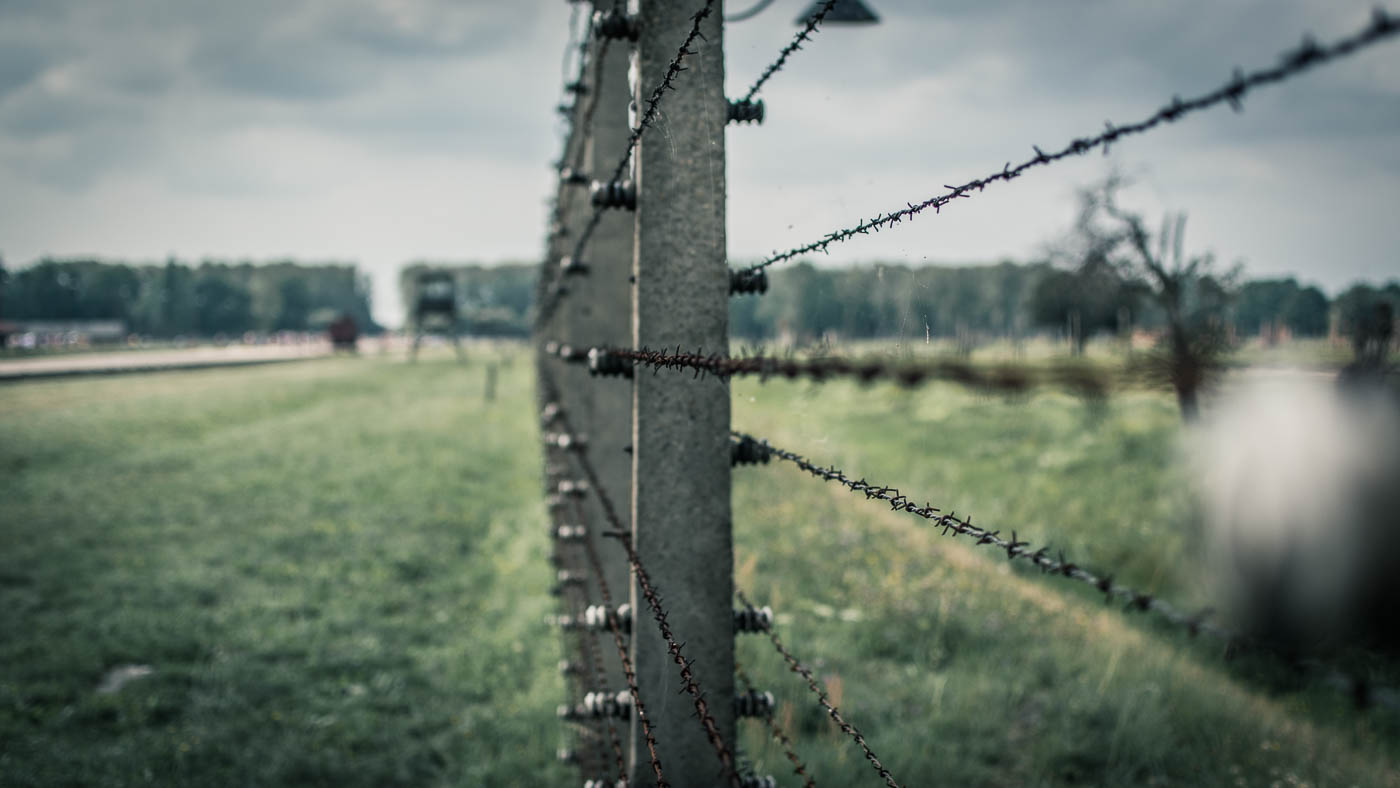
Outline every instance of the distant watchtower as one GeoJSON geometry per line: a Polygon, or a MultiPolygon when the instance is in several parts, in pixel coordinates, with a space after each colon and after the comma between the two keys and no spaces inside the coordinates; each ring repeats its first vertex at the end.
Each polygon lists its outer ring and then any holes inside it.
{"type": "Polygon", "coordinates": [[[445,334],[449,337],[460,360],[463,354],[459,339],[459,323],[455,276],[449,271],[426,271],[418,275],[413,311],[414,335],[411,351],[411,358],[416,358],[419,346],[425,333],[445,334]]]}

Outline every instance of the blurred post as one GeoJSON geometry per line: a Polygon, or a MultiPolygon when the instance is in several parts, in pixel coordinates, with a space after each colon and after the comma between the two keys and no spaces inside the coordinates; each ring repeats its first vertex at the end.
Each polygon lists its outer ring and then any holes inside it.
{"type": "MultiPolygon", "coordinates": [[[[594,431],[580,405],[580,396],[587,390],[586,372],[579,365],[567,363],[547,349],[558,344],[574,345],[589,340],[580,334],[575,314],[579,298],[575,293],[576,281],[562,276],[561,260],[569,254],[591,213],[586,192],[560,178],[556,199],[558,208],[536,294],[536,309],[549,299],[548,286],[554,282],[569,289],[569,294],[561,298],[548,321],[536,326],[536,362],[541,373],[536,380],[551,379],[557,384],[558,404],[568,415],[571,427],[582,437],[594,431]]],[[[592,69],[586,69],[572,107],[570,132],[558,168],[572,167],[577,152],[589,144],[583,122],[587,93],[591,88],[592,69]]],[[[546,447],[544,452],[546,495],[552,495],[558,482],[580,478],[566,450],[546,447]]],[[[598,747],[583,744],[603,732],[593,724],[572,743],[578,747],[579,767],[584,774],[604,774],[610,766],[598,756],[598,747]]],[[[597,598],[591,583],[588,587],[570,585],[561,589],[563,601],[561,613],[576,615],[597,598]]],[[[586,555],[578,544],[558,542],[555,550],[564,570],[588,575],[586,555]]],[[[575,691],[568,701],[572,705],[581,700],[584,691],[598,689],[590,668],[570,682],[575,691]]],[[[575,525],[572,509],[551,507],[551,526],[575,525]]],[[[565,636],[568,660],[586,660],[580,645],[584,642],[571,634],[565,636]]],[[[542,432],[556,432],[558,424],[544,424],[542,432]]],[[[547,404],[548,396],[541,390],[538,397],[542,408],[547,404]]]]}
{"type": "MultiPolygon", "coordinates": [[[[710,711],[732,753],[735,743],[729,435],[730,397],[727,383],[719,378],[666,374],[637,374],[634,384],[632,531],[641,562],[663,591],[669,622],[707,698],[710,711]]],[[[640,142],[635,161],[637,208],[633,345],[728,353],[728,280],[725,229],[725,122],[722,2],[701,23],[702,38],[692,43],[674,90],[665,93],[662,108],[640,142]]],[[[631,603],[636,611],[632,649],[641,694],[658,735],[658,753],[668,780],[675,786],[712,786],[723,783],[719,763],[647,605],[634,584],[631,603]]],[[[640,0],[639,75],[635,98],[641,111],[692,27],[694,4],[660,0],[640,0]]],[[[640,725],[633,719],[631,786],[654,786],[640,725]]]]}
{"type": "MultiPolygon", "coordinates": [[[[624,209],[609,209],[602,215],[583,259],[588,273],[570,278],[570,336],[586,346],[630,346],[632,326],[630,279],[634,255],[635,213],[624,209]]],[[[591,376],[578,365],[580,398],[575,406],[587,426],[588,455],[617,511],[624,517],[629,510],[631,485],[632,397],[630,378],[591,376]]],[[[596,100],[588,149],[582,169],[592,179],[606,179],[623,156],[630,131],[628,123],[630,47],[626,41],[612,41],[600,63],[596,84],[589,84],[597,93],[584,98],[588,101],[596,100]]],[[[629,602],[630,567],[625,554],[617,545],[595,536],[604,577],[614,607],[629,602]]],[[[607,690],[618,692],[628,687],[611,633],[600,632],[596,651],[605,656],[607,690]]],[[[587,520],[600,532],[608,523],[596,497],[585,498],[587,520]]],[[[587,186],[577,186],[579,203],[590,205],[587,186]]],[[[601,603],[601,594],[592,588],[594,601],[601,603]]]]}

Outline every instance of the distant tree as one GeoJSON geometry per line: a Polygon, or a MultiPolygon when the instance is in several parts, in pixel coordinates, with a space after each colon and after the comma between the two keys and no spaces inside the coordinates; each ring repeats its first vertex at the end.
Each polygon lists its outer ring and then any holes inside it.
{"type": "Polygon", "coordinates": [[[1081,250],[1081,271],[1104,265],[1110,266],[1126,281],[1140,286],[1164,315],[1165,331],[1159,370],[1175,389],[1183,418],[1191,421],[1199,414],[1198,391],[1220,365],[1229,347],[1225,318],[1238,270],[1222,274],[1214,270],[1214,257],[1208,253],[1186,257],[1183,250],[1186,215],[1181,213],[1164,217],[1153,249],[1152,236],[1141,216],[1120,208],[1116,195],[1125,182],[1115,173],[1099,184],[1081,192],[1081,208],[1072,237],[1081,250]]]}
{"type": "Polygon", "coordinates": [[[1136,311],[1137,290],[1124,280],[1104,256],[1082,261],[1080,266],[1071,270],[1051,269],[1036,285],[1031,295],[1029,306],[1031,320],[1037,325],[1053,329],[1064,329],[1069,337],[1074,354],[1081,355],[1089,338],[1099,331],[1120,329],[1119,321],[1125,310],[1130,314],[1136,311]]]}
{"type": "Polygon", "coordinates": [[[218,334],[241,334],[252,326],[252,298],[246,289],[232,281],[220,272],[203,265],[193,289],[197,309],[197,326],[200,334],[207,336],[218,334]]]}
{"type": "Polygon", "coordinates": [[[1293,300],[1287,305],[1283,317],[1284,322],[1295,336],[1322,336],[1328,332],[1330,304],[1325,294],[1316,287],[1309,286],[1299,290],[1293,300]]]}
{"type": "Polygon", "coordinates": [[[1336,301],[1339,330],[1351,339],[1357,362],[1365,367],[1380,367],[1385,362],[1395,335],[1395,321],[1400,312],[1400,282],[1391,282],[1380,288],[1364,284],[1356,284],[1340,295],[1336,301]]]}
{"type": "Polygon", "coordinates": [[[1325,334],[1328,328],[1329,303],[1325,295],[1315,287],[1300,287],[1295,278],[1257,280],[1246,282],[1239,288],[1233,308],[1236,331],[1243,336],[1267,333],[1284,326],[1295,336],[1316,336],[1325,334]]]}
{"type": "Polygon", "coordinates": [[[274,327],[279,330],[303,331],[308,327],[308,319],[313,307],[310,289],[305,279],[298,276],[284,278],[279,284],[277,290],[279,297],[279,308],[274,327]]]}

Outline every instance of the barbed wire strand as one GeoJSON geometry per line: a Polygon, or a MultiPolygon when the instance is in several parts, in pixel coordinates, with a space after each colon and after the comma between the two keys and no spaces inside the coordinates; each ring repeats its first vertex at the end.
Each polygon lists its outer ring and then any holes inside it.
{"type": "MultiPolygon", "coordinates": [[[[776,720],[774,711],[770,708],[764,716],[765,721],[772,737],[780,743],[788,760],[794,765],[794,773],[804,778],[804,788],[815,788],[816,783],[799,757],[791,740],[776,720]]],[[[753,693],[757,691],[755,686],[740,664],[736,662],[735,669],[736,677],[740,680],[746,693],[753,693]]]]}
{"type": "Polygon", "coordinates": [[[612,181],[620,180],[628,165],[637,144],[658,113],[663,96],[667,90],[675,90],[675,79],[686,69],[681,65],[685,57],[696,53],[688,48],[698,39],[705,40],[700,29],[703,21],[712,15],[715,0],[706,0],[704,6],[692,16],[692,26],[676,53],[670,62],[662,79],[653,89],[647,101],[646,106],[637,126],[631,132],[624,154],[612,174],[612,181]]]}
{"type": "Polygon", "coordinates": [[[1188,100],[1177,97],[1145,120],[1121,126],[1106,122],[1106,130],[1094,136],[1074,139],[1058,152],[1048,153],[1033,145],[1036,155],[1014,167],[1008,161],[1001,171],[954,186],[944,186],[949,190],[919,203],[907,203],[905,207],[830,233],[815,241],[776,253],[745,270],[756,270],[812,252],[826,252],[831,244],[844,242],[858,235],[874,232],[912,218],[931,207],[938,214],[942,207],[956,199],[969,197],[995,182],[1013,180],[1031,169],[1101,148],[1106,152],[1111,144],[1126,136],[1142,133],[1196,111],[1227,103],[1239,112],[1243,97],[1254,88],[1281,81],[1389,38],[1400,31],[1400,22],[1378,7],[1369,24],[1358,32],[1338,40],[1329,46],[1320,46],[1312,37],[1305,37],[1299,48],[1283,53],[1280,65],[1246,74],[1237,68],[1230,81],[1217,89],[1188,100]]]}
{"type": "Polygon", "coordinates": [[[1048,546],[1034,550],[1013,531],[1009,539],[1001,536],[999,531],[991,531],[972,524],[971,517],[961,518],[953,512],[944,512],[928,503],[920,506],[894,487],[872,484],[863,479],[853,479],[834,467],[821,467],[801,456],[740,432],[731,431],[733,438],[761,443],[771,455],[792,463],[804,471],[825,481],[834,481],[867,498],[886,501],[893,510],[907,512],[933,522],[935,529],[941,529],[943,534],[970,536],[979,545],[991,545],[1006,552],[1009,560],[1027,560],[1045,573],[1065,576],[1095,588],[1109,599],[1118,598],[1125,601],[1129,609],[1154,612],[1170,623],[1187,629],[1191,635],[1203,632],[1227,639],[1237,638],[1238,634],[1204,620],[1214,612],[1209,609],[1193,614],[1182,613],[1169,603],[1154,596],[1114,582],[1111,574],[1099,575],[1067,560],[1061,552],[1052,558],[1048,546]]]}
{"type": "MultiPolygon", "coordinates": [[[[705,39],[700,29],[702,22],[712,14],[715,0],[706,0],[705,5],[693,15],[691,28],[669,64],[661,81],[653,88],[637,126],[631,130],[624,153],[612,173],[611,181],[615,182],[621,179],[631,161],[635,148],[658,114],[663,97],[668,90],[676,90],[675,81],[680,73],[687,70],[682,64],[686,57],[696,53],[689,47],[698,39],[705,39]]],[[[560,285],[562,274],[556,271],[549,286],[545,290],[546,300],[537,313],[536,322],[540,326],[551,317],[559,301],[565,294],[560,285]]],[[[573,248],[573,259],[581,260],[589,242],[601,220],[605,207],[598,205],[573,248]]]]}
{"type": "Polygon", "coordinates": [[[755,97],[767,81],[783,67],[790,56],[802,48],[801,44],[811,40],[811,36],[815,33],[822,22],[839,0],[826,0],[817,12],[807,22],[790,43],[785,46],[774,61],[769,65],[765,69],[743,97],[742,102],[749,102],[755,97]]]}
{"type": "Polygon", "coordinates": [[[865,383],[885,378],[908,387],[934,381],[952,382],[979,389],[1009,393],[1023,392],[1040,385],[1059,386],[1090,397],[1103,397],[1115,384],[1114,377],[1087,366],[1066,364],[1040,369],[1014,365],[983,367],[959,360],[904,361],[874,357],[864,358],[817,357],[805,359],[758,356],[731,358],[723,355],[661,350],[642,349],[597,348],[601,353],[655,370],[692,370],[698,375],[708,374],[723,378],[757,375],[761,377],[805,378],[818,381],[849,376],[865,383]]]}
{"type": "MultiPolygon", "coordinates": [[[[587,631],[579,629],[575,645],[580,671],[569,674],[575,678],[569,683],[575,685],[576,698],[589,690],[582,669],[591,664],[595,669],[596,689],[607,689],[601,656],[587,631]]],[[[562,604],[571,618],[578,619],[588,601],[585,590],[577,586],[564,587],[562,595],[562,604]]],[[[612,721],[607,719],[609,737],[619,770],[619,777],[625,777],[625,767],[620,738],[612,721]]],[[[597,731],[590,731],[597,750],[594,754],[598,765],[604,769],[609,760],[608,744],[597,731]]],[[[578,571],[577,562],[569,560],[567,551],[556,548],[555,553],[561,568],[567,571],[578,571]]],[[[591,764],[580,760],[580,767],[588,774],[596,773],[591,764]]],[[[558,513],[550,518],[556,528],[561,524],[558,513]]],[[[557,450],[547,449],[546,458],[562,453],[557,450]]],[[[565,631],[563,639],[567,646],[569,638],[565,631]]],[[[578,730],[586,730],[587,725],[578,726],[578,730]]]]}
{"type": "MultiPolygon", "coordinates": [[[[594,671],[596,689],[600,691],[608,690],[607,674],[602,655],[595,640],[595,634],[581,626],[577,631],[584,657],[591,665],[594,671]]],[[[624,781],[627,777],[625,757],[616,724],[611,717],[604,717],[609,741],[615,761],[618,778],[624,781]]],[[[585,592],[580,588],[575,596],[571,597],[574,602],[570,611],[574,620],[581,620],[583,611],[587,601],[585,592]]],[[[596,581],[599,585],[600,595],[606,605],[608,597],[605,579],[595,568],[596,581]]],[[[583,508],[577,499],[573,499],[573,508],[576,521],[582,523],[584,519],[583,508]]],[[[601,763],[606,764],[608,755],[600,740],[601,763]]],[[[638,702],[639,715],[642,708],[638,702]]],[[[625,661],[626,655],[624,647],[623,652],[625,661]]],[[[664,785],[660,780],[657,786],[664,785]]]]}
{"type": "MultiPolygon", "coordinates": [[[[618,541],[625,551],[638,585],[667,644],[668,652],[679,667],[684,691],[692,696],[697,714],[722,765],[727,779],[734,788],[742,788],[734,759],[709,709],[709,705],[693,671],[693,661],[686,659],[681,651],[683,647],[676,639],[670,627],[666,610],[662,607],[658,593],[636,551],[630,535],[625,529],[610,497],[602,486],[600,478],[588,457],[586,447],[571,453],[586,476],[589,487],[599,502],[609,523],[614,530],[603,534],[618,541]]],[[[566,434],[575,434],[562,407],[557,416],[560,426],[566,434]]],[[[548,389],[558,392],[551,381],[546,384],[548,389]]]]}
{"type": "MultiPolygon", "coordinates": [[[[769,640],[791,669],[803,677],[811,691],[816,694],[819,702],[839,728],[850,737],[861,749],[866,759],[883,779],[889,788],[900,788],[892,774],[876,756],[858,729],[844,718],[839,711],[831,702],[826,692],[817,682],[811,671],[793,656],[778,637],[775,627],[770,626],[767,633],[769,640]]],[[[746,606],[750,604],[743,592],[735,590],[741,602],[746,606]]]]}
{"type": "MultiPolygon", "coordinates": [[[[647,747],[651,766],[657,782],[657,788],[666,788],[670,784],[664,777],[660,760],[657,751],[657,743],[639,691],[635,672],[616,612],[594,540],[592,523],[587,521],[582,505],[576,502],[575,507],[578,518],[585,530],[584,539],[585,552],[598,585],[601,600],[605,610],[607,624],[617,649],[630,694],[633,701],[647,747]]],[[[619,759],[620,777],[626,776],[619,759]]]]}
{"type": "MultiPolygon", "coordinates": [[[[1194,614],[1186,614],[1164,600],[1114,582],[1110,574],[1098,575],[1067,560],[1061,551],[1052,558],[1048,546],[1034,550],[1013,531],[1010,540],[1000,536],[1001,531],[991,531],[972,525],[971,517],[959,518],[953,511],[945,514],[928,503],[921,507],[894,488],[852,479],[836,468],[819,466],[798,455],[741,432],[731,431],[731,437],[761,446],[761,450],[790,462],[812,475],[827,481],[834,481],[868,498],[888,502],[892,509],[911,513],[933,522],[933,527],[947,534],[970,536],[980,545],[991,545],[1006,552],[1009,560],[1028,560],[1044,573],[1068,577],[1093,587],[1110,600],[1116,598],[1126,602],[1125,609],[1156,613],[1164,621],[1184,629],[1192,636],[1205,633],[1234,645],[1265,645],[1244,634],[1206,621],[1216,611],[1206,608],[1194,614]]],[[[1293,661],[1294,667],[1310,669],[1320,675],[1324,684],[1349,696],[1362,708],[1375,704],[1400,713],[1400,690],[1380,685],[1318,661],[1293,661]]]]}

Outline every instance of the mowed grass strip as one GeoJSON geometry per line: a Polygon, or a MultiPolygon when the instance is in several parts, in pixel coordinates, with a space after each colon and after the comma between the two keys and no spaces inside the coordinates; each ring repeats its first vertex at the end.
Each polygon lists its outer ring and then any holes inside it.
{"type": "Polygon", "coordinates": [[[530,374],[525,362],[503,367],[495,402],[483,401],[483,361],[466,364],[347,359],[225,371],[188,372],[11,385],[0,390],[0,783],[11,785],[490,785],[557,783],[563,775],[552,759],[560,734],[552,710],[564,693],[556,671],[557,637],[542,624],[551,607],[530,374]],[[110,670],[121,665],[149,665],[155,672],[106,695],[94,691],[110,670]]]}
{"type": "MultiPolygon", "coordinates": [[[[1056,785],[1348,786],[1400,785],[1396,769],[1400,724],[1387,710],[1357,711],[1345,697],[1293,677],[1252,674],[1257,662],[1226,662],[1219,642],[1199,641],[1103,602],[1091,589],[1009,563],[1002,552],[938,534],[927,522],[776,461],[771,466],[735,469],[736,582],[755,600],[774,605],[785,642],[806,662],[891,771],[907,785],[1045,786],[1056,785]]],[[[737,428],[826,463],[968,516],[983,526],[1065,549],[1070,558],[1116,571],[1120,580],[1191,606],[1208,600],[1198,532],[1178,444],[1181,423],[1169,395],[1126,394],[1099,408],[1053,392],[1012,399],[976,395],[954,386],[898,387],[771,382],[734,385],[734,420],[737,428]]],[[[763,638],[744,636],[737,655],[758,684],[777,693],[784,722],[822,785],[879,784],[879,778],[763,638]]],[[[760,773],[790,774],[792,767],[761,725],[747,723],[742,744],[760,773]]]]}

